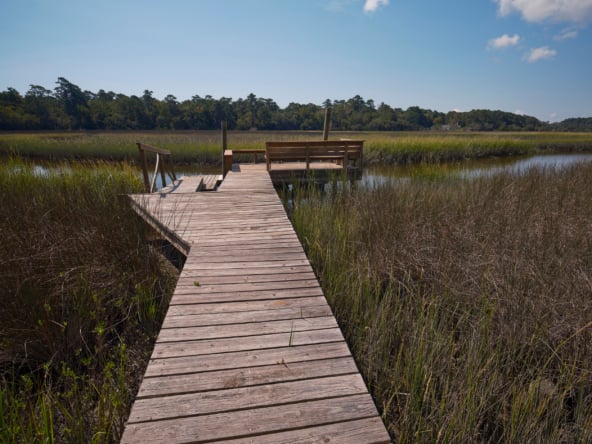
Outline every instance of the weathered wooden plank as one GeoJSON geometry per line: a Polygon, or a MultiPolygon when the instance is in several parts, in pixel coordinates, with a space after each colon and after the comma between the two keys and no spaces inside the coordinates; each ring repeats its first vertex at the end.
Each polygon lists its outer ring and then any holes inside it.
{"type": "MultiPolygon", "coordinates": [[[[184,226],[195,231],[206,229],[211,232],[226,230],[242,230],[257,229],[261,231],[271,231],[289,228],[292,228],[286,225],[286,221],[278,220],[269,221],[268,223],[263,223],[257,220],[249,214],[243,214],[243,218],[239,218],[238,214],[235,218],[226,218],[222,219],[218,217],[209,217],[199,214],[199,219],[191,219],[183,220],[184,226]],[[252,220],[244,220],[249,218],[252,220]],[[211,224],[217,224],[214,226],[211,224]]],[[[267,211],[266,213],[270,219],[276,213],[267,211]]],[[[265,214],[260,214],[261,218],[265,214]]],[[[195,211],[196,214],[200,212],[195,211]]],[[[275,219],[280,219],[276,217],[275,219]]]]}
{"type": "Polygon", "coordinates": [[[280,364],[284,363],[289,366],[293,363],[335,358],[350,357],[350,352],[344,341],[337,342],[319,343],[306,345],[242,351],[215,354],[177,357],[171,357],[164,359],[151,358],[145,374],[145,378],[218,371],[231,369],[235,370],[240,369],[280,364]]]}
{"type": "Polygon", "coordinates": [[[247,408],[252,409],[272,405],[279,406],[283,404],[346,396],[365,393],[366,389],[364,381],[358,373],[325,377],[319,381],[301,380],[262,385],[216,390],[217,391],[178,394],[155,398],[140,398],[136,400],[134,407],[128,419],[128,424],[139,422],[160,420],[224,412],[247,408]]]}
{"type": "Polygon", "coordinates": [[[226,338],[238,338],[246,336],[266,335],[285,332],[292,333],[338,327],[333,315],[325,317],[320,317],[271,321],[236,324],[227,324],[212,326],[195,326],[179,328],[162,328],[157,339],[157,343],[211,339],[226,338]]]}
{"type": "Polygon", "coordinates": [[[271,238],[293,233],[292,227],[272,227],[268,228],[264,227],[236,227],[228,229],[217,229],[215,228],[209,229],[207,233],[202,230],[192,230],[186,225],[176,228],[183,237],[191,236],[191,240],[199,242],[200,239],[207,239],[213,236],[223,236],[227,238],[238,237],[245,235],[252,236],[260,236],[264,238],[271,238]]]}
{"type": "MultiPolygon", "coordinates": [[[[144,202],[144,197],[133,201],[154,216],[161,219],[163,223],[171,223],[165,216],[180,215],[185,217],[191,214],[199,215],[199,220],[192,221],[197,225],[202,221],[211,221],[228,222],[233,221],[237,223],[241,222],[240,217],[265,217],[279,219],[286,217],[282,207],[278,204],[277,206],[271,205],[251,205],[247,208],[238,207],[234,205],[227,207],[216,206],[204,201],[203,203],[193,202],[189,203],[179,199],[171,199],[168,202],[151,200],[144,202]],[[231,212],[232,216],[223,217],[222,214],[231,212]],[[208,211],[204,211],[202,207],[207,205],[208,211]]],[[[189,223],[189,218],[183,221],[189,223]]],[[[189,196],[185,194],[181,196],[189,196]]]]}
{"type": "Polygon", "coordinates": [[[191,257],[190,257],[185,264],[184,268],[186,267],[190,270],[215,270],[220,269],[224,270],[233,269],[238,269],[243,270],[247,268],[274,267],[279,268],[288,268],[294,266],[309,265],[308,259],[289,260],[275,261],[271,260],[263,261],[243,261],[239,262],[231,261],[224,263],[205,263],[191,257]]]}
{"type": "Polygon", "coordinates": [[[303,251],[283,253],[280,251],[275,254],[270,252],[261,252],[245,250],[243,252],[239,252],[235,255],[223,254],[205,254],[207,253],[200,254],[202,261],[206,261],[209,263],[231,263],[231,261],[242,261],[257,262],[291,260],[304,260],[308,258],[303,251]]]}
{"type": "Polygon", "coordinates": [[[378,416],[375,417],[336,423],[322,426],[312,427],[281,432],[235,439],[225,440],[225,444],[327,444],[331,443],[340,444],[362,444],[366,443],[379,444],[385,444],[392,443],[383,426],[382,421],[378,416]]]}
{"type": "Polygon", "coordinates": [[[332,312],[328,305],[320,305],[294,308],[270,310],[248,311],[225,313],[213,313],[193,315],[184,314],[175,316],[170,314],[166,317],[161,328],[176,328],[233,324],[273,321],[295,319],[304,319],[327,316],[332,316],[332,312]]]}
{"type": "Polygon", "coordinates": [[[340,358],[286,363],[283,358],[274,364],[262,366],[253,366],[241,368],[163,377],[145,378],[137,395],[137,399],[143,398],[226,389],[300,380],[307,380],[312,386],[312,379],[330,376],[334,376],[359,373],[352,357],[342,357],[340,358]]]}
{"type": "Polygon", "coordinates": [[[228,275],[216,275],[212,276],[201,273],[197,270],[193,270],[183,271],[180,276],[177,286],[186,286],[184,285],[195,286],[197,281],[200,286],[211,285],[226,285],[246,283],[263,283],[267,282],[294,281],[307,280],[317,278],[307,265],[300,270],[295,267],[289,272],[285,273],[275,273],[271,274],[267,271],[262,273],[254,274],[240,275],[235,273],[228,275]]]}
{"type": "Polygon", "coordinates": [[[267,275],[282,276],[300,273],[314,273],[309,263],[304,265],[294,266],[286,266],[280,270],[276,267],[251,267],[247,270],[238,271],[235,269],[221,269],[207,270],[195,268],[193,269],[183,269],[182,276],[191,276],[197,278],[200,282],[207,277],[224,279],[228,278],[237,279],[237,282],[242,282],[242,279],[255,278],[267,275]]]}
{"type": "Polygon", "coordinates": [[[299,280],[282,280],[253,283],[219,284],[206,284],[190,278],[184,279],[177,284],[176,294],[188,294],[221,293],[236,292],[259,291],[280,290],[302,288],[318,288],[319,285],[317,279],[299,280]]]}
{"type": "MultiPolygon", "coordinates": [[[[209,238],[202,235],[193,235],[189,240],[192,245],[198,246],[203,243],[209,245],[213,245],[224,242],[231,244],[235,242],[240,242],[246,239],[251,240],[277,240],[296,239],[295,234],[287,232],[283,233],[260,233],[254,232],[252,233],[245,233],[241,235],[237,234],[219,235],[217,237],[217,241],[213,238],[209,238]]],[[[179,235],[183,236],[183,230],[178,230],[179,235]]]]}
{"type": "Polygon", "coordinates": [[[286,224],[285,216],[279,218],[276,212],[268,212],[266,217],[260,214],[261,220],[250,218],[253,220],[245,220],[245,218],[226,218],[222,219],[213,217],[204,217],[200,214],[199,219],[194,219],[187,221],[185,226],[189,229],[196,231],[206,229],[209,231],[257,229],[263,231],[267,231],[289,228],[286,224]],[[210,226],[213,222],[217,225],[214,227],[210,226]]]}
{"type": "Polygon", "coordinates": [[[240,337],[240,339],[234,338],[227,338],[208,340],[200,340],[180,342],[170,342],[156,343],[152,355],[153,358],[162,358],[220,353],[239,351],[284,347],[342,341],[343,337],[339,328],[330,329],[294,332],[292,333],[288,332],[265,335],[240,337]]]}
{"type": "MultiPolygon", "coordinates": [[[[282,207],[271,208],[268,206],[256,208],[252,204],[248,210],[243,210],[236,214],[228,215],[225,218],[223,213],[211,211],[210,213],[200,212],[200,217],[188,222],[193,226],[198,227],[202,226],[207,227],[209,221],[217,221],[220,227],[230,228],[243,225],[254,225],[265,226],[285,224],[288,219],[282,207]],[[254,215],[258,216],[248,220],[238,215],[254,215]]],[[[233,207],[234,211],[239,209],[233,207]]]]}
{"type": "MultiPolygon", "coordinates": [[[[224,184],[219,190],[226,189],[226,195],[223,193],[216,193],[211,197],[204,194],[189,195],[183,194],[173,194],[157,193],[149,195],[145,194],[135,194],[131,195],[136,199],[148,202],[159,202],[164,205],[178,202],[182,202],[193,205],[199,205],[200,203],[209,202],[214,206],[229,207],[233,204],[240,208],[244,208],[248,209],[251,205],[258,206],[264,206],[271,205],[281,207],[281,202],[273,189],[266,190],[256,193],[252,192],[244,193],[233,193],[229,196],[229,191],[224,184]]],[[[201,207],[206,212],[211,211],[211,207],[201,207]]],[[[267,184],[256,185],[260,188],[263,187],[267,188],[267,184]]]]}
{"type": "MultiPolygon", "coordinates": [[[[172,214],[177,213],[183,216],[192,213],[199,214],[201,220],[217,220],[221,221],[236,220],[241,216],[252,216],[277,217],[275,218],[285,217],[284,211],[280,204],[271,204],[261,205],[251,204],[247,207],[243,207],[229,204],[228,206],[214,205],[207,201],[201,202],[188,202],[183,199],[169,199],[167,201],[161,200],[150,200],[146,208],[157,216],[161,214],[172,214]],[[228,216],[225,218],[222,217],[225,212],[228,216]],[[204,207],[209,209],[204,211],[204,207]],[[231,210],[233,212],[228,214],[231,210]]],[[[143,204],[142,199],[137,204],[143,204]]],[[[179,195],[182,196],[190,196],[188,195],[179,195]]]]}
{"type": "Polygon", "coordinates": [[[259,210],[263,215],[280,216],[285,216],[286,214],[283,204],[278,200],[277,196],[270,195],[252,194],[250,199],[237,196],[221,195],[216,193],[217,198],[190,199],[186,196],[170,198],[170,195],[166,198],[150,201],[159,205],[164,208],[172,208],[179,209],[180,204],[184,209],[188,208],[197,210],[205,216],[220,219],[223,214],[221,211],[226,211],[227,218],[236,219],[238,214],[254,214],[259,210]]]}
{"type": "Polygon", "coordinates": [[[277,248],[278,252],[297,252],[302,251],[302,247],[299,241],[295,239],[290,239],[282,241],[261,241],[253,240],[249,242],[246,241],[241,243],[237,242],[231,245],[226,244],[212,245],[206,245],[200,244],[199,251],[194,252],[199,256],[207,256],[211,255],[228,256],[245,254],[249,254],[251,252],[260,252],[267,253],[277,248]]]}
{"type": "Polygon", "coordinates": [[[172,300],[166,316],[189,315],[211,313],[227,313],[251,311],[264,310],[272,310],[286,308],[291,308],[300,309],[312,305],[327,305],[324,296],[319,296],[310,297],[269,299],[249,301],[227,302],[203,303],[198,303],[201,301],[196,301],[192,303],[178,304],[172,300]]]}
{"type": "Polygon", "coordinates": [[[275,406],[183,418],[173,419],[144,423],[128,424],[120,443],[160,443],[203,442],[236,438],[245,438],[267,433],[362,419],[378,415],[369,394],[360,394],[346,397],[326,399],[285,405],[281,408],[275,406]]]}
{"type": "Polygon", "coordinates": [[[269,235],[275,234],[276,235],[291,233],[292,228],[284,223],[279,222],[274,224],[269,224],[265,226],[261,226],[256,224],[246,224],[238,221],[227,226],[221,226],[219,222],[215,220],[204,219],[200,223],[184,221],[183,225],[180,224],[175,227],[182,227],[184,234],[194,236],[198,239],[204,237],[204,234],[211,234],[211,236],[224,235],[229,235],[234,236],[242,234],[257,233],[269,235]]]}
{"type": "Polygon", "coordinates": [[[197,302],[205,303],[220,302],[229,302],[252,301],[270,299],[278,299],[317,296],[321,296],[324,294],[319,286],[312,288],[300,288],[281,290],[269,290],[217,293],[206,293],[202,294],[188,293],[175,293],[171,299],[171,303],[178,304],[193,304],[197,302]]]}

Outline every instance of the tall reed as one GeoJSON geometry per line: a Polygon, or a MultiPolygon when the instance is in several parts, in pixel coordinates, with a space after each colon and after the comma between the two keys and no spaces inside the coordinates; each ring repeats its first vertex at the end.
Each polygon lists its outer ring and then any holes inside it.
{"type": "Polygon", "coordinates": [[[371,188],[335,186],[325,195],[309,194],[295,205],[291,216],[352,350],[395,442],[592,442],[592,228],[592,163],[562,170],[548,169],[531,170],[522,175],[502,175],[472,179],[431,179],[382,185],[371,188]]]}
{"type": "Polygon", "coordinates": [[[0,442],[109,442],[117,440],[155,337],[175,281],[175,274],[166,268],[157,250],[148,243],[146,228],[132,212],[123,194],[142,190],[136,172],[127,166],[95,164],[90,168],[65,163],[49,172],[40,170],[21,160],[9,160],[0,166],[0,289],[0,413],[0,442]]]}

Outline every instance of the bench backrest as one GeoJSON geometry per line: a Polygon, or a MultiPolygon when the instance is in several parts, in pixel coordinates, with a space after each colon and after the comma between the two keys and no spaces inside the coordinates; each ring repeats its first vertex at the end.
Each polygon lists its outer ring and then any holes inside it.
{"type": "Polygon", "coordinates": [[[363,140],[329,140],[327,141],[286,141],[276,142],[274,141],[266,142],[266,155],[267,169],[270,170],[272,161],[279,161],[294,162],[299,161],[306,162],[308,167],[311,161],[340,161],[344,167],[348,166],[350,161],[357,162],[361,162],[363,155],[363,140]]]}

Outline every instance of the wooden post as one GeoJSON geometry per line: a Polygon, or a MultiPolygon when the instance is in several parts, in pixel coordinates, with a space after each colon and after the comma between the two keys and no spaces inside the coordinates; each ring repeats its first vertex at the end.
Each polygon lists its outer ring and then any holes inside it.
{"type": "Polygon", "coordinates": [[[232,151],[227,149],[227,121],[223,120],[221,123],[222,148],[222,159],[223,171],[222,176],[225,177],[228,171],[232,170],[232,161],[233,163],[232,151]]]}
{"type": "Polygon", "coordinates": [[[141,143],[137,142],[136,144],[137,144],[139,150],[141,166],[142,166],[144,183],[145,192],[150,192],[150,182],[149,180],[147,161],[145,152],[142,147],[141,143]]]}
{"type": "Polygon", "coordinates": [[[172,154],[166,157],[169,157],[167,158],[168,166],[173,183],[177,180],[177,178],[174,170],[172,158],[172,154]]]}
{"type": "Polygon", "coordinates": [[[324,127],[323,134],[323,139],[324,141],[328,140],[329,130],[330,130],[331,116],[331,108],[326,108],[325,111],[324,127]]]}
{"type": "Polygon", "coordinates": [[[227,121],[223,121],[221,122],[222,138],[222,152],[224,152],[227,148],[227,121]]]}
{"type": "Polygon", "coordinates": [[[224,151],[223,162],[223,177],[225,177],[228,172],[228,171],[232,170],[233,158],[233,154],[232,150],[226,150],[224,151]]]}
{"type": "MultiPolygon", "coordinates": [[[[164,163],[165,157],[163,154],[161,161],[160,166],[159,164],[161,178],[162,184],[161,188],[167,187],[166,186],[165,166],[164,163]]],[[[159,154],[156,155],[159,156],[159,154]]]]}

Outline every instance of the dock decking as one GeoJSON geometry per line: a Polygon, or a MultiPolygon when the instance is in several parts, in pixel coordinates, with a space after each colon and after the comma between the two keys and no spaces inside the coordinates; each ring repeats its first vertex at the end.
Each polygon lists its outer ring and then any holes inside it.
{"type": "Polygon", "coordinates": [[[264,164],[240,166],[240,170],[230,172],[216,192],[198,193],[188,177],[184,185],[166,192],[131,196],[134,208],[164,235],[185,248],[188,255],[123,435],[121,443],[179,442],[284,443],[389,443],[390,439],[329,307],[309,262],[285,212],[264,164]]]}

